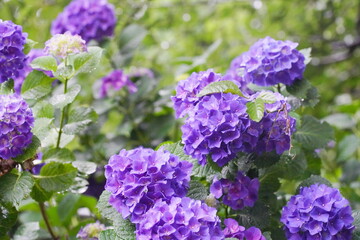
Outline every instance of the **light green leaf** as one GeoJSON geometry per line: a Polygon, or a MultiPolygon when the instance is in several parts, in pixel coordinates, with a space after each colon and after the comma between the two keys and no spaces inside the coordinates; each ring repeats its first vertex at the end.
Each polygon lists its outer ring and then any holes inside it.
{"type": "Polygon", "coordinates": [[[18,207],[21,201],[22,200],[30,194],[31,189],[34,185],[34,181],[30,173],[29,173],[25,171],[24,172],[17,174],[12,173],[8,173],[0,177],[0,201],[13,204],[13,206],[18,207]]]}
{"type": "Polygon", "coordinates": [[[34,135],[33,134],[32,141],[29,146],[28,146],[24,149],[22,154],[12,159],[17,162],[23,162],[27,160],[32,159],[36,154],[38,148],[40,147],[41,143],[39,139],[34,135]]]}
{"type": "Polygon", "coordinates": [[[51,92],[53,79],[49,77],[41,71],[33,70],[25,79],[21,89],[21,93],[22,97],[26,100],[27,99],[36,100],[41,98],[45,96],[51,92]]]}
{"type": "Polygon", "coordinates": [[[42,57],[35,58],[30,64],[33,69],[40,69],[42,70],[56,72],[57,70],[57,62],[55,58],[51,56],[40,56],[42,57]]]}
{"type": "Polygon", "coordinates": [[[4,82],[0,84],[0,94],[2,95],[6,95],[10,94],[14,92],[14,80],[12,79],[9,80],[4,82]]]}
{"type": "Polygon", "coordinates": [[[328,142],[333,139],[334,132],[330,125],[325,122],[321,122],[317,119],[308,115],[302,116],[302,124],[297,130],[294,135],[294,139],[300,143],[301,143],[303,147],[307,149],[312,150],[325,147],[328,142]]]}
{"type": "Polygon", "coordinates": [[[73,77],[75,73],[73,67],[69,65],[66,65],[65,67],[64,63],[61,63],[58,67],[56,72],[53,73],[55,78],[60,80],[60,81],[64,82],[68,80],[73,77]]]}
{"type": "Polygon", "coordinates": [[[15,240],[35,240],[39,239],[39,233],[40,227],[39,222],[26,222],[28,223],[24,223],[17,229],[13,238],[15,240]]]}
{"type": "Polygon", "coordinates": [[[69,116],[68,123],[64,126],[63,131],[64,133],[69,134],[75,134],[80,132],[84,130],[88,124],[89,125],[92,122],[96,121],[97,117],[98,117],[96,112],[93,109],[89,107],[79,107],[72,109],[69,114],[69,116]]]}
{"type": "Polygon", "coordinates": [[[197,94],[197,97],[201,97],[209,94],[218,93],[230,93],[238,95],[242,97],[244,97],[243,93],[241,92],[239,88],[234,82],[230,81],[221,81],[217,82],[213,82],[209,84],[204,88],[197,94]]]}
{"type": "Polygon", "coordinates": [[[45,160],[48,162],[71,162],[75,160],[75,156],[74,156],[73,152],[66,148],[51,148],[44,152],[42,159],[45,161],[45,160]]]}
{"type": "Polygon", "coordinates": [[[57,209],[59,218],[61,222],[67,226],[68,225],[70,221],[72,216],[76,215],[77,206],[76,206],[80,199],[80,195],[79,194],[69,193],[65,195],[65,196],[60,202],[58,205],[57,209]]]}
{"type": "Polygon", "coordinates": [[[206,187],[200,182],[195,180],[191,180],[193,181],[190,181],[190,186],[187,195],[187,197],[198,200],[205,200],[208,195],[208,191],[206,187]]]}
{"type": "Polygon", "coordinates": [[[300,53],[304,55],[305,58],[304,63],[306,66],[309,62],[310,64],[310,62],[312,58],[311,59],[311,54],[312,48],[307,48],[299,50],[300,53]]]}
{"type": "Polygon", "coordinates": [[[247,108],[247,112],[250,118],[251,119],[256,122],[258,122],[263,118],[265,109],[265,105],[263,100],[259,98],[258,98],[253,101],[249,102],[246,104],[247,108]]]}
{"type": "Polygon", "coordinates": [[[49,101],[55,108],[62,108],[69,104],[73,102],[80,91],[81,89],[80,85],[76,84],[75,84],[69,88],[67,93],[63,94],[58,94],[51,97],[49,101]]]}
{"type": "Polygon", "coordinates": [[[103,51],[103,49],[99,47],[93,46],[92,47],[88,47],[88,51],[70,56],[70,61],[73,65],[75,73],[73,74],[75,75],[79,73],[86,72],[90,72],[94,70],[98,65],[101,59],[103,51]]]}
{"type": "Polygon", "coordinates": [[[33,113],[36,118],[47,118],[51,119],[54,118],[54,109],[52,105],[46,101],[40,101],[42,102],[38,102],[32,109],[33,113]]]}
{"type": "Polygon", "coordinates": [[[27,37],[26,42],[24,46],[24,51],[23,49],[24,54],[28,54],[31,50],[38,42],[32,40],[28,38],[27,37]]]}
{"type": "Polygon", "coordinates": [[[72,162],[72,165],[78,169],[78,171],[79,171],[88,175],[94,173],[96,171],[97,165],[95,163],[86,161],[81,161],[80,160],[72,162]]]}
{"type": "Polygon", "coordinates": [[[50,192],[57,192],[67,190],[73,183],[77,173],[77,169],[68,163],[63,164],[58,162],[50,162],[42,167],[40,172],[40,176],[36,176],[39,180],[39,184],[45,191],[50,192]]]}
{"type": "Polygon", "coordinates": [[[122,239],[118,237],[114,229],[109,229],[105,230],[101,232],[100,232],[99,236],[99,240],[118,240],[122,239]]]}
{"type": "Polygon", "coordinates": [[[264,104],[265,103],[271,104],[277,101],[276,95],[272,92],[266,91],[262,91],[262,93],[261,91],[257,97],[259,99],[263,100],[264,104]]]}
{"type": "Polygon", "coordinates": [[[35,201],[39,202],[43,202],[48,201],[51,197],[53,193],[52,192],[48,192],[39,185],[39,180],[36,180],[31,192],[30,195],[35,201]]]}

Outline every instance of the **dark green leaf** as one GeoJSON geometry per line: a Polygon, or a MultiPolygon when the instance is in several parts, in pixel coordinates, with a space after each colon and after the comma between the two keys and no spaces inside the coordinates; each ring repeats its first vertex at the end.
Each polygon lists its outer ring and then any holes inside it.
{"type": "Polygon", "coordinates": [[[10,80],[4,82],[0,84],[0,93],[1,95],[5,95],[10,94],[14,92],[14,80],[10,79],[10,80]]]}
{"type": "Polygon", "coordinates": [[[302,125],[297,130],[294,135],[295,140],[302,144],[303,147],[307,149],[312,150],[325,147],[328,142],[333,139],[333,130],[329,124],[325,122],[321,122],[317,119],[309,115],[305,115],[302,119],[302,125]]]}
{"type": "Polygon", "coordinates": [[[22,154],[12,159],[15,161],[18,162],[23,162],[30,159],[34,158],[34,157],[36,154],[37,150],[41,145],[41,143],[39,139],[34,135],[33,134],[32,141],[29,146],[28,146],[24,149],[22,154]]]}
{"type": "Polygon", "coordinates": [[[42,70],[56,72],[57,70],[57,62],[55,58],[51,56],[40,56],[42,57],[35,58],[30,64],[33,69],[40,69],[42,70]]]}
{"type": "Polygon", "coordinates": [[[354,224],[355,228],[353,232],[352,240],[360,240],[360,210],[353,210],[352,213],[352,215],[354,219],[353,226],[354,224]]]}
{"type": "Polygon", "coordinates": [[[264,116],[265,104],[263,100],[259,98],[257,98],[253,101],[249,102],[246,104],[247,108],[247,112],[251,120],[252,119],[254,121],[259,122],[263,117],[264,116]]]}
{"type": "Polygon", "coordinates": [[[15,207],[11,206],[11,204],[0,204],[0,237],[5,236],[8,231],[16,222],[17,221],[18,213],[15,207]]]}
{"type": "Polygon", "coordinates": [[[197,97],[201,97],[209,94],[218,93],[230,93],[238,95],[242,97],[244,97],[243,93],[241,92],[239,88],[234,82],[230,81],[220,81],[218,82],[213,82],[209,84],[200,91],[201,92],[197,94],[197,97]]]}
{"type": "Polygon", "coordinates": [[[64,133],[69,134],[75,134],[80,132],[84,130],[88,124],[89,125],[92,122],[96,121],[97,117],[97,114],[92,108],[88,107],[79,107],[72,109],[69,114],[69,118],[68,123],[64,126],[63,131],[64,133]]]}
{"type": "Polygon", "coordinates": [[[306,179],[302,182],[300,184],[297,189],[297,192],[299,192],[300,188],[303,187],[308,187],[314,184],[324,184],[331,187],[332,186],[330,182],[326,179],[320,176],[316,175],[312,175],[307,179],[306,179]]]}
{"type": "Polygon", "coordinates": [[[34,70],[26,77],[22,86],[21,90],[21,94],[24,99],[27,99],[36,100],[45,96],[51,92],[53,79],[49,77],[41,71],[34,70]]]}
{"type": "Polygon", "coordinates": [[[308,91],[312,86],[311,85],[306,79],[298,79],[291,85],[287,85],[286,88],[287,91],[294,96],[295,96],[301,99],[304,98],[306,98],[308,91]]]}
{"type": "Polygon", "coordinates": [[[48,192],[41,187],[38,180],[36,180],[31,192],[30,195],[35,201],[39,202],[43,202],[48,201],[51,197],[53,193],[52,192],[48,192]]]}
{"type": "Polygon", "coordinates": [[[39,184],[45,191],[50,192],[56,192],[63,191],[69,188],[72,184],[76,176],[77,172],[76,168],[72,166],[73,165],[67,163],[63,164],[58,162],[51,162],[43,166],[40,172],[40,176],[37,176],[39,180],[39,184]]]}
{"type": "Polygon", "coordinates": [[[267,206],[263,203],[259,201],[257,201],[254,206],[250,208],[246,208],[243,210],[238,214],[239,218],[239,224],[247,228],[252,227],[250,226],[255,226],[261,229],[265,228],[269,226],[270,222],[269,220],[271,215],[269,207],[267,206]]]}
{"type": "Polygon", "coordinates": [[[187,194],[187,197],[198,200],[205,200],[208,195],[208,191],[206,187],[200,182],[198,181],[193,180],[191,181],[190,182],[190,187],[187,194]]]}
{"type": "Polygon", "coordinates": [[[49,101],[55,108],[62,108],[69,104],[73,102],[80,91],[81,89],[80,85],[76,84],[75,84],[69,88],[66,94],[58,94],[51,97],[49,101]]]}
{"type": "Polygon", "coordinates": [[[263,236],[264,236],[266,240],[272,240],[271,235],[271,233],[269,232],[263,232],[263,236]]]}
{"type": "Polygon", "coordinates": [[[73,152],[66,148],[51,148],[44,152],[42,159],[47,161],[48,162],[56,161],[59,162],[71,162],[75,160],[75,156],[74,156],[73,152]]]}
{"type": "Polygon", "coordinates": [[[0,201],[3,202],[13,204],[13,206],[18,207],[21,201],[22,200],[30,194],[31,189],[34,185],[34,181],[30,173],[29,173],[25,171],[18,174],[10,173],[8,173],[0,177],[0,201]]]}
{"type": "Polygon", "coordinates": [[[67,226],[68,226],[72,216],[76,215],[77,208],[77,204],[80,199],[80,195],[71,193],[69,193],[65,195],[65,196],[60,202],[58,205],[57,209],[59,218],[62,223],[67,226]]]}

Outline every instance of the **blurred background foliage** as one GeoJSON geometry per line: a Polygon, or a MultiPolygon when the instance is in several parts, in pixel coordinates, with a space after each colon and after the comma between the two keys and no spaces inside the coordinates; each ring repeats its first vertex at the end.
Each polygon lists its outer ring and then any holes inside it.
{"type": "MultiPolygon", "coordinates": [[[[360,2],[353,0],[313,0],[293,1],[279,0],[271,1],[249,0],[108,0],[115,5],[118,21],[114,40],[105,41],[100,44],[107,52],[101,65],[90,73],[79,76],[78,80],[84,90],[78,100],[82,104],[94,106],[107,114],[99,117],[98,125],[94,125],[72,142],[71,148],[78,151],[78,155],[99,163],[105,163],[110,156],[124,147],[129,148],[141,145],[153,147],[166,140],[177,141],[181,136],[179,129],[180,123],[174,119],[169,96],[174,95],[176,82],[187,77],[192,71],[201,71],[211,68],[221,73],[225,73],[232,59],[244,52],[258,39],[270,36],[276,39],[299,42],[299,49],[312,48],[312,60],[305,72],[305,76],[319,91],[320,101],[315,107],[296,110],[302,114],[306,113],[325,120],[335,127],[335,142],[329,143],[329,148],[321,150],[309,158],[320,159],[312,162],[311,167],[332,182],[352,203],[354,208],[359,208],[360,200],[360,81],[360,2]],[[112,68],[124,68],[129,74],[139,68],[150,68],[155,74],[155,78],[134,79],[140,89],[136,96],[119,97],[107,102],[100,102],[92,97],[92,86],[95,81],[109,73],[112,68]],[[116,104],[122,105],[128,113],[113,111],[116,104]],[[124,31],[131,24],[131,28],[124,31]]],[[[37,48],[43,47],[46,40],[50,38],[50,24],[71,0],[0,0],[0,19],[10,20],[22,26],[32,40],[38,42],[37,48]]],[[[293,195],[294,183],[284,180],[282,191],[293,195]]]]}

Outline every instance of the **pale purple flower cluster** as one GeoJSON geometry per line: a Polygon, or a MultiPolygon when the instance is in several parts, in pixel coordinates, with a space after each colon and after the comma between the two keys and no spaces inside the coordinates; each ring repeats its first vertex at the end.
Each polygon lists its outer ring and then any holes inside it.
{"type": "Polygon", "coordinates": [[[45,47],[44,52],[47,54],[51,54],[56,57],[62,58],[66,58],[68,55],[73,54],[79,53],[87,51],[87,47],[85,41],[78,35],[73,35],[69,32],[65,32],[64,34],[57,34],[55,35],[45,43],[45,47]]]}
{"type": "Polygon", "coordinates": [[[87,43],[91,40],[102,41],[105,37],[109,37],[113,35],[116,22],[116,17],[113,5],[108,3],[107,0],[74,0],[67,6],[66,6],[63,12],[59,14],[52,24],[51,31],[52,35],[58,34],[62,34],[68,31],[74,34],[80,35],[87,43]]]}
{"type": "Polygon", "coordinates": [[[19,76],[25,64],[26,57],[23,52],[24,46],[26,42],[27,37],[27,33],[23,33],[21,26],[17,25],[10,21],[4,21],[0,19],[0,83],[7,81],[11,78],[13,79],[19,76]]]}
{"type": "Polygon", "coordinates": [[[99,97],[102,98],[112,95],[113,91],[118,91],[124,87],[125,86],[127,86],[129,93],[133,93],[137,92],[137,87],[129,78],[123,71],[118,69],[113,71],[109,74],[108,75],[101,79],[101,85],[99,91],[99,97]]]}
{"type": "Polygon", "coordinates": [[[146,212],[153,206],[158,199],[169,201],[173,196],[180,197],[184,197],[189,186],[190,176],[192,169],[192,164],[185,161],[180,161],[178,157],[162,149],[156,151],[149,149],[140,147],[132,150],[121,150],[118,155],[114,155],[109,159],[109,163],[105,167],[105,176],[107,179],[105,189],[111,192],[109,203],[126,218],[130,217],[130,220],[134,223],[138,223],[146,212]]]}
{"type": "MultiPolygon", "coordinates": [[[[281,154],[285,151],[290,149],[291,145],[291,135],[296,131],[296,120],[289,115],[291,107],[286,101],[286,100],[280,93],[272,93],[276,96],[277,102],[270,104],[265,104],[265,109],[264,116],[260,122],[251,121],[250,125],[242,136],[243,146],[243,152],[254,153],[260,154],[266,152],[276,151],[277,154],[281,154]]],[[[260,92],[253,95],[252,98],[258,97],[257,96],[262,93],[260,92]]]]}
{"type": "Polygon", "coordinates": [[[234,77],[239,81],[245,83],[253,83],[260,86],[269,86],[281,83],[291,86],[296,79],[302,79],[305,68],[305,64],[304,62],[305,58],[303,54],[299,52],[296,48],[299,44],[289,41],[285,41],[275,40],[270,37],[263,38],[250,47],[249,51],[244,53],[233,60],[227,74],[234,77]]]}
{"type": "Polygon", "coordinates": [[[215,177],[211,186],[210,187],[210,191],[213,196],[218,199],[222,197],[223,204],[230,206],[232,209],[237,210],[243,209],[245,207],[253,207],[255,203],[258,198],[258,193],[260,184],[258,178],[251,179],[248,177],[243,175],[243,173],[239,171],[236,177],[233,181],[226,179],[221,179],[219,180],[215,177]]]}
{"type": "Polygon", "coordinates": [[[86,240],[98,240],[99,235],[101,231],[106,230],[106,228],[104,224],[101,224],[98,220],[97,222],[88,224],[80,229],[80,230],[76,236],[77,239],[86,240]]]}
{"type": "Polygon", "coordinates": [[[214,161],[220,166],[224,165],[229,161],[233,159],[242,148],[242,135],[246,130],[250,124],[249,118],[246,112],[246,100],[240,96],[229,93],[218,93],[202,97],[200,101],[195,105],[193,110],[189,114],[189,115],[181,129],[183,133],[182,137],[182,141],[185,145],[185,153],[199,160],[199,163],[203,165],[206,164],[206,158],[209,153],[214,161]]]}
{"type": "Polygon", "coordinates": [[[182,198],[176,197],[172,197],[169,203],[159,200],[155,203],[154,207],[149,210],[144,216],[143,220],[138,223],[136,234],[138,240],[146,240],[150,239],[157,240],[173,239],[186,240],[199,240],[203,239],[214,240],[223,240],[224,238],[220,225],[220,220],[216,213],[217,212],[215,208],[210,207],[198,200],[191,199],[186,197],[182,198]]]}
{"type": "Polygon", "coordinates": [[[285,232],[288,239],[297,240],[310,239],[308,240],[323,239],[337,239],[350,240],[351,238],[354,227],[352,224],[354,220],[352,216],[351,208],[348,201],[342,196],[338,189],[332,188],[323,184],[314,184],[313,186],[301,188],[300,194],[291,197],[287,205],[283,207],[281,221],[284,225],[285,232]]]}
{"type": "Polygon", "coordinates": [[[179,82],[176,89],[176,96],[173,96],[172,99],[177,118],[182,118],[191,111],[192,111],[194,107],[199,100],[197,94],[206,86],[210,83],[224,80],[220,74],[216,73],[211,69],[197,73],[195,72],[191,74],[191,76],[186,79],[179,82]]]}
{"type": "Polygon", "coordinates": [[[0,95],[0,158],[4,159],[8,159],[13,158],[21,154],[26,147],[31,143],[33,134],[32,135],[31,129],[34,123],[34,118],[31,110],[25,101],[20,96],[16,94],[10,95],[0,95]]]}
{"type": "Polygon", "coordinates": [[[255,227],[251,227],[247,229],[245,229],[245,227],[239,225],[237,221],[231,218],[229,218],[224,220],[224,223],[226,227],[223,231],[224,234],[226,238],[233,238],[241,240],[266,240],[266,238],[264,237],[259,229],[255,227]]]}

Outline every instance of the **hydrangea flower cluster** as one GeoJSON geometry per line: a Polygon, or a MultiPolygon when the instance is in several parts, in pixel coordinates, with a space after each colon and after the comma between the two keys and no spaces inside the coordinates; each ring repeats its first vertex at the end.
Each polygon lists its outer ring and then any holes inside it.
{"type": "Polygon", "coordinates": [[[87,43],[91,40],[95,40],[99,42],[105,38],[113,35],[116,22],[116,17],[113,5],[108,3],[107,0],[74,0],[67,6],[66,6],[63,12],[59,14],[52,24],[51,31],[52,35],[58,34],[62,34],[68,31],[73,34],[80,35],[87,43]]]}
{"type": "Polygon", "coordinates": [[[241,240],[266,240],[266,238],[264,237],[259,229],[255,227],[251,227],[247,229],[245,229],[245,227],[239,225],[237,221],[231,218],[229,218],[224,220],[224,223],[226,227],[223,231],[224,234],[226,238],[233,238],[241,240]]]}
{"type": "Polygon", "coordinates": [[[210,187],[210,191],[213,196],[218,199],[222,197],[222,202],[226,205],[230,206],[232,209],[237,210],[243,209],[245,207],[253,207],[255,203],[258,198],[258,193],[260,184],[258,178],[251,179],[248,177],[243,175],[243,173],[239,171],[233,182],[227,179],[221,179],[219,180],[215,177],[211,186],[210,187]]]}
{"type": "Polygon", "coordinates": [[[32,141],[32,135],[31,129],[34,123],[34,118],[31,110],[25,101],[20,96],[16,94],[10,95],[0,95],[0,158],[7,159],[13,158],[21,154],[24,148],[26,148],[32,141]]]}
{"type": "Polygon", "coordinates": [[[85,240],[98,240],[99,235],[101,231],[106,230],[106,227],[98,221],[97,222],[88,224],[84,227],[82,227],[76,236],[78,239],[85,240]]]}
{"type": "Polygon", "coordinates": [[[291,86],[296,79],[302,79],[305,68],[305,64],[304,62],[305,58],[303,54],[299,52],[296,48],[299,44],[289,41],[285,41],[275,40],[270,37],[263,38],[250,47],[249,51],[244,53],[232,61],[228,74],[243,83],[253,83],[260,86],[269,86],[281,83],[291,86]]]}
{"type": "Polygon", "coordinates": [[[101,80],[101,84],[99,92],[99,97],[102,98],[112,95],[113,91],[118,91],[124,87],[126,85],[130,93],[134,93],[137,92],[137,87],[129,78],[123,71],[118,69],[113,71],[109,74],[103,78],[101,80]]]}
{"type": "Polygon", "coordinates": [[[169,203],[159,200],[155,203],[154,207],[145,214],[143,220],[137,224],[137,229],[136,234],[138,240],[145,240],[152,239],[157,240],[174,239],[193,240],[197,239],[222,240],[224,237],[220,225],[220,220],[216,213],[217,212],[215,208],[210,207],[198,200],[191,199],[186,197],[182,198],[177,197],[173,197],[169,203]]]}
{"type": "MultiPolygon", "coordinates": [[[[265,112],[263,117],[260,122],[251,121],[250,126],[246,130],[242,137],[243,143],[243,151],[246,152],[251,153],[255,152],[259,154],[266,152],[276,151],[277,154],[281,154],[285,151],[290,149],[291,145],[291,135],[296,131],[296,120],[289,115],[291,107],[286,101],[286,100],[280,93],[273,93],[276,98],[276,102],[271,104],[265,104],[265,112]]],[[[253,95],[252,98],[256,97],[263,92],[260,92],[253,95]]]]}
{"type": "Polygon", "coordinates": [[[210,154],[214,162],[221,166],[225,165],[229,161],[233,159],[242,148],[242,134],[247,129],[250,124],[250,120],[246,112],[246,100],[237,95],[229,93],[215,93],[217,94],[208,95],[201,98],[189,115],[181,129],[183,133],[182,137],[182,141],[185,145],[185,153],[199,160],[199,164],[205,165],[207,155],[210,154]]]}
{"type": "Polygon", "coordinates": [[[138,223],[146,212],[151,208],[158,199],[166,201],[170,200],[172,196],[183,197],[186,195],[189,184],[192,167],[191,163],[184,161],[180,161],[179,158],[162,149],[156,151],[149,149],[140,147],[129,151],[121,150],[118,155],[114,155],[109,159],[109,163],[105,167],[105,176],[107,179],[105,189],[111,192],[109,203],[126,218],[130,216],[130,220],[134,223],[138,223]]]}
{"type": "Polygon", "coordinates": [[[323,184],[314,184],[313,186],[301,188],[300,194],[291,197],[287,205],[283,207],[281,221],[284,225],[285,233],[288,239],[339,239],[350,240],[354,227],[352,224],[354,220],[351,214],[351,208],[348,201],[342,196],[338,189],[332,188],[323,184]]]}
{"type": "Polygon", "coordinates": [[[17,25],[10,21],[4,21],[0,19],[0,84],[12,78],[14,79],[20,75],[23,68],[24,68],[26,57],[23,51],[25,43],[27,38],[27,34],[22,32],[22,26],[17,25]]]}
{"type": "Polygon", "coordinates": [[[194,107],[199,100],[199,99],[196,95],[206,86],[210,83],[219,81],[223,80],[221,75],[216,73],[211,69],[207,70],[198,73],[194,72],[186,79],[179,82],[176,89],[176,96],[173,96],[172,99],[177,118],[182,118],[191,111],[192,111],[194,107]]]}
{"type": "Polygon", "coordinates": [[[67,32],[63,34],[57,34],[55,35],[45,43],[45,49],[44,49],[46,54],[51,54],[56,57],[64,58],[70,54],[73,54],[87,51],[87,49],[85,41],[78,35],[73,35],[69,32],[67,32]]]}

